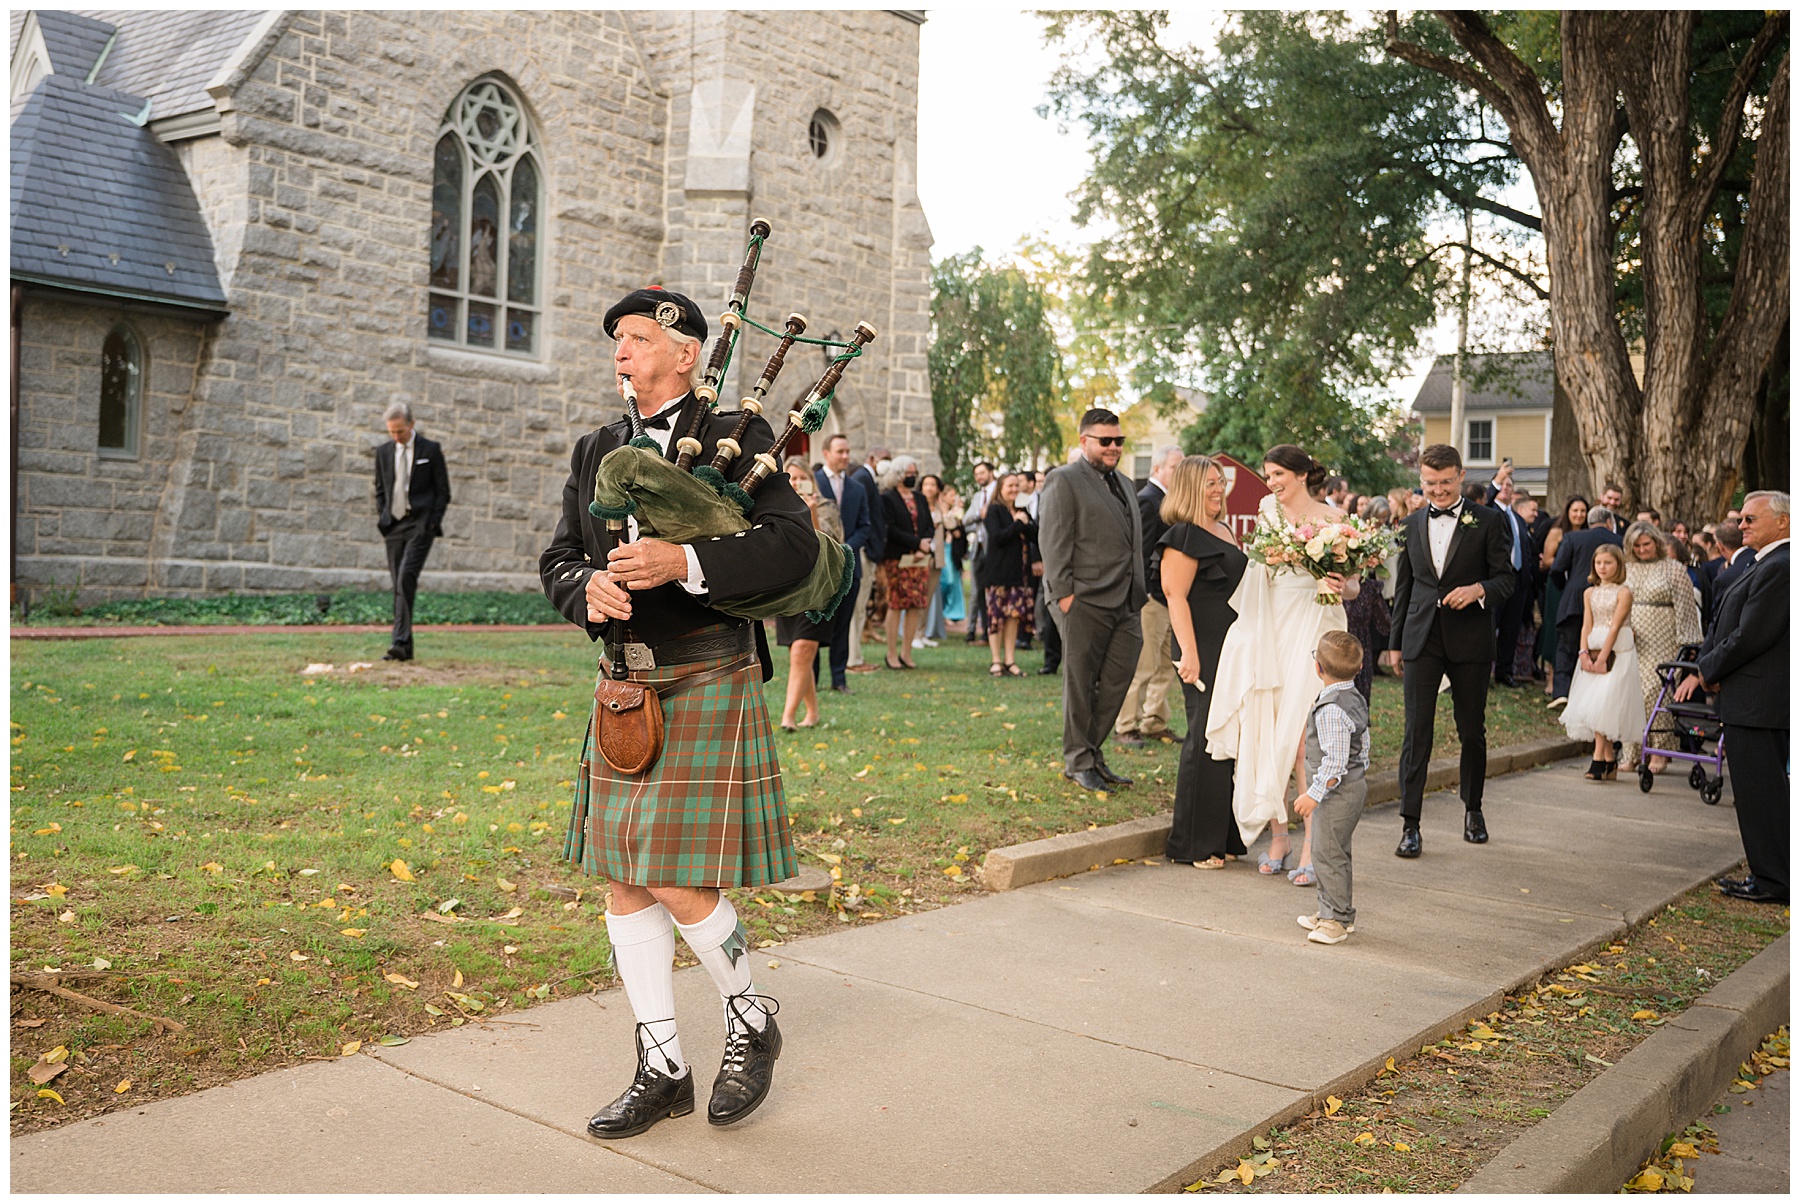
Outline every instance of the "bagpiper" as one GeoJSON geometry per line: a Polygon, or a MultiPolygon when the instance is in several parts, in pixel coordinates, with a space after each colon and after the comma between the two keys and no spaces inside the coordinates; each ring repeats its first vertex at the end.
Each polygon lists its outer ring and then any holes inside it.
{"type": "Polygon", "coordinates": [[[604,916],[615,965],[636,1019],[637,1070],[630,1087],[588,1120],[588,1133],[603,1140],[630,1137],[695,1109],[694,1075],[682,1054],[674,1013],[673,961],[677,928],[723,997],[726,1043],[706,1114],[711,1125],[729,1125],[747,1118],[766,1098],[782,1043],[775,999],[754,990],[747,936],[723,887],[761,887],[797,873],[773,736],[761,689],[774,670],[761,624],[716,609],[721,603],[794,586],[810,573],[820,552],[807,507],[780,472],[757,488],[745,531],[680,544],[638,535],[635,517],[626,521],[623,540],[595,510],[596,473],[608,452],[647,438],[672,462],[691,437],[703,464],[742,430],[724,477],[739,482],[776,440],[761,417],[714,414],[695,390],[708,325],[699,308],[684,295],[655,287],[633,291],[605,312],[604,331],[617,342],[614,367],[628,405],[626,417],[581,437],[574,448],[555,535],[539,561],[544,591],[557,610],[605,646],[601,674],[659,694],[661,751],[641,772],[623,772],[599,753],[596,732],[610,716],[596,704],[564,852],[587,873],[606,876],[612,893],[604,916]]]}

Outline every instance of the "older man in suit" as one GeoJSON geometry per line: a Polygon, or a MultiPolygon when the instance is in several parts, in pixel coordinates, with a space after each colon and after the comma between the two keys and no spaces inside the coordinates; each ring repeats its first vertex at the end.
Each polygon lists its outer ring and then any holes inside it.
{"type": "Polygon", "coordinates": [[[1588,512],[1588,528],[1568,533],[1561,542],[1549,571],[1550,579],[1563,590],[1555,619],[1557,634],[1557,650],[1553,673],[1552,709],[1566,705],[1579,655],[1585,592],[1595,550],[1603,544],[1622,546],[1621,538],[1613,530],[1613,513],[1606,506],[1595,506],[1588,512]]]}
{"type": "Polygon", "coordinates": [[[393,621],[390,646],[383,659],[401,661],[413,660],[412,615],[419,577],[434,540],[442,535],[442,519],[452,497],[441,445],[415,433],[415,424],[410,405],[396,401],[383,415],[391,440],[374,448],[377,526],[385,541],[393,593],[393,621]]]}
{"type": "Polygon", "coordinates": [[[1676,699],[1685,701],[1701,688],[1716,689],[1736,812],[1750,873],[1744,880],[1720,879],[1717,887],[1728,896],[1759,902],[1788,903],[1789,883],[1789,494],[1762,490],[1746,496],[1740,523],[1745,545],[1754,557],[1740,581],[1719,599],[1716,627],[1707,636],[1698,660],[1699,678],[1690,676],[1677,688],[1676,699]]]}
{"type": "Polygon", "coordinates": [[[850,452],[847,436],[834,433],[825,441],[823,466],[815,470],[816,483],[821,494],[839,505],[845,533],[844,543],[851,551],[854,576],[848,604],[840,605],[834,623],[829,651],[832,691],[849,694],[846,675],[850,664],[851,638],[858,609],[852,600],[862,595],[861,590],[866,552],[875,531],[871,497],[857,477],[849,471],[850,452]]]}
{"type": "Polygon", "coordinates": [[[1039,543],[1044,566],[1043,588],[1052,620],[1059,626],[1063,642],[1064,775],[1089,791],[1132,782],[1107,766],[1101,747],[1122,704],[1143,643],[1139,613],[1147,597],[1141,526],[1128,484],[1116,470],[1125,443],[1117,416],[1105,409],[1089,409],[1079,423],[1081,458],[1048,473],[1039,506],[1039,543]]]}

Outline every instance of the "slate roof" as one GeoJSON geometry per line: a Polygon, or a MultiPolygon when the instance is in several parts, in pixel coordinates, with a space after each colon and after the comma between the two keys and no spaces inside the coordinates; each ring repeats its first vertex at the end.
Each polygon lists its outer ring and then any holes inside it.
{"type": "Polygon", "coordinates": [[[112,38],[115,26],[70,12],[38,11],[37,22],[51,60],[50,69],[57,73],[85,79],[112,38]]]}
{"type": "Polygon", "coordinates": [[[225,300],[214,263],[211,239],[189,181],[173,152],[131,119],[144,108],[143,98],[53,73],[41,80],[11,125],[11,269],[13,278],[223,311],[225,300]]]}
{"type": "MultiPolygon", "coordinates": [[[[1552,409],[1554,397],[1554,354],[1548,350],[1517,353],[1472,354],[1468,357],[1465,402],[1467,410],[1527,411],[1552,409]]],[[[1411,405],[1414,413],[1450,413],[1454,356],[1438,356],[1411,405]]]]}
{"type": "MultiPolygon", "coordinates": [[[[151,11],[81,11],[79,15],[117,27],[120,32],[94,83],[152,101],[152,121],[214,107],[204,88],[262,17],[262,11],[151,11]]],[[[48,14],[39,11],[40,25],[48,14]]]]}

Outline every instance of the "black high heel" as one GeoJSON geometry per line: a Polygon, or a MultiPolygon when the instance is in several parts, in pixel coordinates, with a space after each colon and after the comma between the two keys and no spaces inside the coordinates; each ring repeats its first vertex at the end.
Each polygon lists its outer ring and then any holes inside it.
{"type": "Polygon", "coordinates": [[[1584,776],[1587,780],[1599,782],[1606,780],[1606,763],[1596,759],[1591,761],[1589,767],[1584,776]]]}
{"type": "Polygon", "coordinates": [[[1605,773],[1604,780],[1609,781],[1617,780],[1618,774],[1618,760],[1613,760],[1605,763],[1605,773]]]}

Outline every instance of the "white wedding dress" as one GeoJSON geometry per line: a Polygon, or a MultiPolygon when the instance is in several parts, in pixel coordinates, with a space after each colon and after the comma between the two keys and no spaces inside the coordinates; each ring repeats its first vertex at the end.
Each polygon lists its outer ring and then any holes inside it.
{"type": "MultiPolygon", "coordinates": [[[[1230,602],[1238,617],[1225,635],[1205,735],[1208,753],[1215,759],[1235,759],[1233,811],[1246,848],[1272,823],[1288,820],[1285,797],[1310,709],[1323,685],[1315,670],[1313,654],[1322,633],[1348,629],[1343,604],[1321,605],[1315,601],[1318,581],[1302,569],[1273,569],[1252,560],[1230,602]]],[[[1284,523],[1277,500],[1270,494],[1259,509],[1265,516],[1284,523]]]]}

